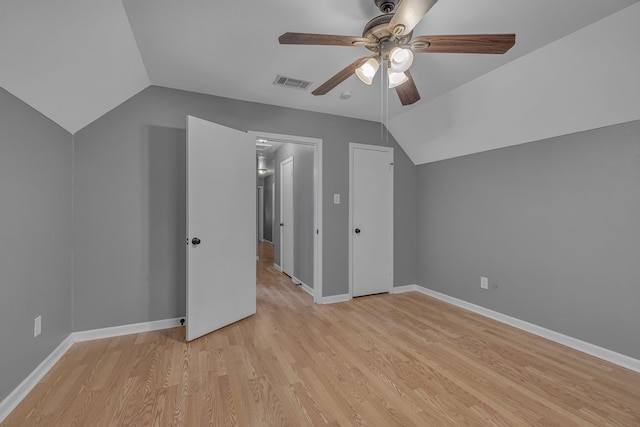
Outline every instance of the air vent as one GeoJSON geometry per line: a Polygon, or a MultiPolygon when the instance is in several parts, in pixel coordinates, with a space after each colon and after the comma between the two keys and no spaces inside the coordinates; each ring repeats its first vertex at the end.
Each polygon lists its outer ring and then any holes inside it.
{"type": "Polygon", "coordinates": [[[272,84],[276,85],[281,86],[298,89],[306,90],[311,84],[311,82],[278,75],[272,84]]]}

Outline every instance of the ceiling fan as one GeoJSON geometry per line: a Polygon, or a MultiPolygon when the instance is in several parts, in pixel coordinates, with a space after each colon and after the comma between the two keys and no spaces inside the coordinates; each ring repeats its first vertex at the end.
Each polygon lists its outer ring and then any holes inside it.
{"type": "Polygon", "coordinates": [[[515,43],[515,34],[491,34],[420,36],[413,38],[413,29],[438,0],[373,0],[382,13],[365,24],[362,37],[288,32],[279,37],[279,44],[347,46],[364,47],[373,52],[370,56],[359,58],[340,71],[313,91],[312,95],[324,95],[330,91],[353,74],[366,84],[370,85],[379,67],[386,61],[388,74],[389,88],[395,88],[402,105],[410,105],[420,100],[420,95],[409,70],[413,60],[413,53],[454,53],[505,54],[515,43]]]}

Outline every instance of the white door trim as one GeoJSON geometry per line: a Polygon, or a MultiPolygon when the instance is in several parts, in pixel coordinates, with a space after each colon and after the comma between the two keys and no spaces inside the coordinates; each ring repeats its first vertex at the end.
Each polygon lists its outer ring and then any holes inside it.
{"type": "Polygon", "coordinates": [[[272,182],[271,195],[271,230],[272,230],[270,243],[274,244],[275,240],[274,234],[276,229],[275,224],[275,213],[276,215],[275,208],[275,193],[276,187],[275,178],[273,184],[272,182]]]}
{"type": "MultiPolygon", "coordinates": [[[[354,226],[353,222],[354,206],[354,170],[353,165],[355,149],[365,149],[391,153],[392,163],[394,151],[392,147],[381,146],[349,142],[349,208],[348,231],[349,270],[348,272],[349,276],[348,281],[349,291],[348,295],[353,299],[353,230],[354,226]]],[[[393,289],[393,279],[394,275],[393,268],[393,217],[394,207],[393,202],[394,174],[391,174],[390,180],[391,192],[389,203],[390,203],[389,230],[391,243],[389,249],[390,268],[391,282],[388,290],[390,293],[393,289]]]]}
{"type": "MultiPolygon", "coordinates": [[[[323,209],[322,200],[323,190],[322,179],[323,171],[322,167],[323,163],[323,139],[255,131],[249,130],[248,134],[263,138],[281,142],[309,145],[314,147],[314,227],[315,231],[314,252],[314,303],[318,304],[322,304],[323,273],[322,275],[323,257],[323,209]]],[[[275,234],[275,227],[273,231],[275,234]]]]}

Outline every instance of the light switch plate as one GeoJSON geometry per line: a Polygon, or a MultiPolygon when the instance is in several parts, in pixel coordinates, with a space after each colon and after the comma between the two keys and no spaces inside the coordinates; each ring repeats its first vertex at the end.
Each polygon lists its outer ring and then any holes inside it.
{"type": "Polygon", "coordinates": [[[334,194],[333,196],[333,200],[334,204],[340,204],[340,194],[334,194]]]}
{"type": "Polygon", "coordinates": [[[37,316],[34,320],[34,337],[37,337],[41,332],[41,316],[37,316]]]}

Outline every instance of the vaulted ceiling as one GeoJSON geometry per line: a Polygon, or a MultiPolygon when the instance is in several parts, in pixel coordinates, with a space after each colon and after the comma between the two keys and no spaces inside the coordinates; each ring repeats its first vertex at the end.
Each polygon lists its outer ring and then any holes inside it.
{"type": "Polygon", "coordinates": [[[366,22],[380,13],[372,0],[241,0],[223,1],[201,0],[0,0],[0,85],[72,133],[77,131],[149,85],[157,85],[238,99],[384,122],[403,115],[462,85],[637,2],[633,0],[440,0],[414,30],[415,35],[494,33],[517,33],[516,46],[504,55],[417,54],[411,70],[423,100],[412,106],[402,107],[394,92],[389,92],[388,102],[383,96],[379,76],[372,86],[366,86],[352,76],[327,95],[317,97],[310,94],[312,90],[355,59],[369,53],[362,47],[299,46],[279,45],[278,36],[287,31],[360,36],[366,22]],[[278,74],[314,82],[308,91],[279,87],[272,84],[278,74]],[[350,99],[340,99],[343,90],[351,93],[350,99]]]}

